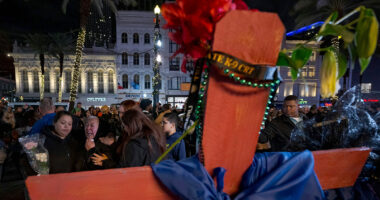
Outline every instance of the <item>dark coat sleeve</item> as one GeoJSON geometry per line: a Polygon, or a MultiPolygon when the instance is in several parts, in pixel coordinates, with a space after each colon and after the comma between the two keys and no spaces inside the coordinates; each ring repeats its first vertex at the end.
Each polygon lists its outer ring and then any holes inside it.
{"type": "Polygon", "coordinates": [[[131,140],[126,145],[123,151],[121,158],[120,157],[119,167],[130,167],[143,166],[145,161],[147,152],[146,151],[137,141],[133,140],[131,140]]]}

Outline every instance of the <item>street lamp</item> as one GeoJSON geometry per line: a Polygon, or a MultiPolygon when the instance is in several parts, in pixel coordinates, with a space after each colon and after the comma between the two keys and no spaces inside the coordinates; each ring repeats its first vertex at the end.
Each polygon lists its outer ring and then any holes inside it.
{"type": "Polygon", "coordinates": [[[155,18],[154,35],[154,47],[153,49],[155,58],[154,61],[153,71],[154,75],[152,80],[153,88],[153,107],[154,115],[156,112],[156,108],[157,104],[159,101],[159,90],[161,79],[159,66],[161,65],[162,59],[161,55],[159,53],[159,49],[162,45],[161,36],[160,32],[159,19],[160,9],[158,5],[156,5],[154,9],[155,18]]]}

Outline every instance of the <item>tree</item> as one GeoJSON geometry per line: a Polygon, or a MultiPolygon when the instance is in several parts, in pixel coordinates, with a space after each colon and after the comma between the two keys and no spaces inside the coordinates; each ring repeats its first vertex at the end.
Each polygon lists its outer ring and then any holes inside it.
{"type": "Polygon", "coordinates": [[[39,56],[41,71],[41,76],[40,95],[40,99],[42,100],[44,96],[44,70],[45,58],[45,54],[47,54],[49,50],[49,38],[47,35],[41,34],[35,33],[37,34],[30,34],[26,36],[26,41],[29,45],[32,50],[34,51],[36,57],[37,54],[39,56]]]}
{"type": "Polygon", "coordinates": [[[63,68],[64,58],[65,54],[71,53],[75,51],[74,44],[75,41],[71,35],[72,34],[62,33],[55,33],[53,34],[49,34],[51,41],[49,48],[49,54],[54,57],[58,59],[59,61],[60,72],[58,90],[58,102],[62,102],[62,80],[63,68]]]}
{"type": "MultiPolygon", "coordinates": [[[[103,18],[102,9],[104,5],[104,1],[109,6],[114,13],[117,13],[116,5],[120,2],[126,5],[135,4],[135,0],[80,0],[80,28],[77,39],[76,43],[75,54],[75,59],[73,68],[73,72],[70,93],[70,101],[69,110],[72,110],[74,107],[75,101],[77,97],[78,82],[79,74],[79,70],[81,61],[82,53],[85,41],[86,31],[86,26],[90,12],[91,6],[94,6],[101,16],[103,18]]],[[[66,12],[66,8],[69,0],[63,0],[62,5],[62,9],[65,14],[66,12]]]]}

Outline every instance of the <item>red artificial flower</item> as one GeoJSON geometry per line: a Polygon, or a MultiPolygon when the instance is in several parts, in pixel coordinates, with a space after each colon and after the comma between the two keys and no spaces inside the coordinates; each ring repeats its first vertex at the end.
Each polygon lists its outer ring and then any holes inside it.
{"type": "Polygon", "coordinates": [[[196,3],[192,0],[177,0],[176,3],[166,3],[162,5],[162,14],[168,23],[163,28],[171,29],[175,30],[169,34],[169,38],[173,41],[180,45],[180,48],[176,51],[172,57],[174,57],[179,53],[184,53],[184,59],[181,66],[181,71],[186,72],[186,61],[188,57],[195,61],[200,58],[206,56],[210,49],[210,45],[213,38],[213,34],[215,25],[229,10],[242,9],[248,10],[248,6],[241,0],[235,0],[233,3],[232,0],[204,0],[196,3]]]}

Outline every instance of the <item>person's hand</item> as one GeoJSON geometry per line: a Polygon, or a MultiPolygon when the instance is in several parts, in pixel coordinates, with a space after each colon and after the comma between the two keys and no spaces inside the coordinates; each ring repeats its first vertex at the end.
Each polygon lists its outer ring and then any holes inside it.
{"type": "Polygon", "coordinates": [[[94,165],[102,166],[103,164],[103,160],[109,159],[108,158],[105,154],[99,155],[95,153],[94,153],[92,157],[91,158],[92,161],[94,165]]]}
{"type": "Polygon", "coordinates": [[[114,137],[101,137],[99,138],[100,142],[102,142],[104,144],[109,146],[113,144],[115,141],[114,137]]]}
{"type": "Polygon", "coordinates": [[[86,141],[85,146],[86,150],[88,151],[93,148],[95,147],[95,143],[94,143],[93,139],[89,139],[89,137],[86,141]]]}

